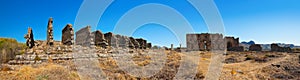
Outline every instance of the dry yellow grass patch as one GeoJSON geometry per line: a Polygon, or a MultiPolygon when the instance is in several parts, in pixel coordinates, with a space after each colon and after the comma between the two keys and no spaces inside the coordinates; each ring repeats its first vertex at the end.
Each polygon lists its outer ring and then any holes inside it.
{"type": "Polygon", "coordinates": [[[56,79],[65,80],[79,80],[79,77],[76,72],[70,71],[62,66],[53,64],[42,64],[35,67],[27,65],[26,66],[22,66],[19,70],[14,71],[9,74],[3,74],[7,76],[4,76],[0,77],[0,79],[7,80],[58,80],[56,79]]]}

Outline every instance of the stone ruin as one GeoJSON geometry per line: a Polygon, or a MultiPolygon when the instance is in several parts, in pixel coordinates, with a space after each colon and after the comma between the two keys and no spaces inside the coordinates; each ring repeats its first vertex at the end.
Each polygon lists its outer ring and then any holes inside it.
{"type": "Polygon", "coordinates": [[[141,38],[135,40],[140,44],[140,49],[146,49],[147,47],[147,41],[141,38]]]}
{"type": "Polygon", "coordinates": [[[249,47],[249,51],[262,51],[262,48],[260,44],[253,44],[249,47]]]}
{"type": "Polygon", "coordinates": [[[227,51],[244,51],[244,47],[243,46],[239,46],[239,38],[229,37],[225,37],[226,47],[227,45],[226,49],[227,47],[227,51]]]}
{"type": "Polygon", "coordinates": [[[115,36],[117,39],[118,44],[117,42],[119,48],[125,48],[129,47],[129,42],[128,44],[129,40],[127,40],[125,36],[120,35],[116,35],[115,36]]]}
{"type": "Polygon", "coordinates": [[[107,48],[108,44],[106,41],[104,34],[99,30],[95,31],[91,33],[94,35],[94,42],[96,46],[99,46],[103,48],[107,48]]]}
{"type": "Polygon", "coordinates": [[[47,29],[47,45],[48,45],[52,46],[54,42],[53,37],[53,18],[49,18],[47,29]]]}
{"type": "Polygon", "coordinates": [[[29,48],[33,48],[35,45],[35,41],[34,40],[32,28],[29,27],[28,29],[28,33],[23,37],[26,39],[26,44],[29,48]]]}
{"type": "Polygon", "coordinates": [[[209,51],[213,49],[216,50],[222,50],[226,49],[224,47],[225,44],[222,43],[224,43],[224,39],[222,34],[215,34],[204,33],[200,34],[187,34],[186,36],[187,46],[187,50],[190,51],[209,51]]]}
{"type": "Polygon", "coordinates": [[[81,29],[76,32],[76,37],[75,41],[76,45],[79,45],[87,47],[94,45],[94,38],[93,40],[94,37],[90,30],[90,28],[92,27],[89,26],[85,27],[81,29]]]}
{"type": "Polygon", "coordinates": [[[279,44],[271,44],[271,51],[280,52],[292,52],[292,49],[289,47],[281,47],[277,45],[279,44]]]}
{"type": "Polygon", "coordinates": [[[62,31],[62,39],[61,43],[64,45],[73,45],[74,43],[74,30],[72,26],[72,24],[67,24],[62,31]]]}
{"type": "Polygon", "coordinates": [[[147,43],[147,48],[150,49],[152,48],[152,44],[151,43],[147,43]]]}
{"type": "MultiPolygon", "coordinates": [[[[19,64],[35,64],[36,62],[35,58],[36,60],[37,56],[40,60],[36,63],[40,63],[46,61],[51,57],[52,60],[70,60],[75,58],[72,54],[66,54],[74,52],[74,47],[76,48],[81,47],[95,47],[96,51],[100,53],[112,53],[112,49],[109,48],[124,49],[142,49],[151,48],[151,43],[147,43],[147,41],[143,39],[141,39],[142,41],[140,42],[133,38],[134,37],[129,37],[121,35],[114,35],[113,33],[109,32],[105,34],[103,33],[99,30],[92,32],[90,31],[91,27],[89,26],[83,28],[74,33],[74,30],[72,24],[67,24],[62,30],[62,37],[61,41],[54,41],[53,38],[53,18],[49,18],[47,28],[47,40],[39,40],[35,41],[33,38],[33,33],[32,28],[28,27],[28,32],[24,37],[26,40],[26,44],[29,48],[33,48],[31,49],[26,49],[25,52],[27,54],[17,55],[16,54],[16,58],[8,62],[8,64],[18,65],[19,64]],[[142,47],[141,48],[140,43],[143,43],[142,47]],[[99,49],[99,47],[105,48],[103,49],[99,49]],[[75,46],[71,46],[71,45],[75,45],[75,46]]],[[[98,54],[93,56],[103,57],[107,57],[108,55],[101,54],[98,54]]],[[[90,48],[88,48],[83,48],[83,50],[86,50],[90,48]]]]}
{"type": "Polygon", "coordinates": [[[103,48],[111,47],[114,48],[120,48],[124,49],[128,48],[133,49],[150,49],[152,47],[151,43],[147,43],[147,41],[143,39],[134,39],[133,37],[129,37],[121,35],[114,35],[113,33],[109,32],[104,34],[100,31],[98,30],[91,33],[90,28],[90,26],[83,28],[76,32],[76,40],[75,38],[76,45],[87,46],[96,45],[94,46],[99,46],[103,48]]]}
{"type": "Polygon", "coordinates": [[[108,46],[110,46],[114,48],[118,48],[118,44],[117,39],[113,33],[109,32],[105,34],[104,34],[106,41],[107,39],[108,46]]]}
{"type": "Polygon", "coordinates": [[[139,49],[140,47],[140,45],[138,41],[132,37],[129,37],[130,41],[134,46],[133,48],[135,49],[139,49]]]}

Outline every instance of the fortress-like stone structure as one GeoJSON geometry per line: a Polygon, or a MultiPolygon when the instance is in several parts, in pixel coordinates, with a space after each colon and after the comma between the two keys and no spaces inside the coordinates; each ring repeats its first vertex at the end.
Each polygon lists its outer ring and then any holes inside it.
{"type": "Polygon", "coordinates": [[[186,36],[187,46],[187,50],[190,51],[204,51],[219,50],[223,50],[227,49],[227,51],[244,51],[244,48],[241,46],[239,46],[239,38],[230,37],[226,37],[224,38],[222,34],[203,33],[201,34],[187,34],[186,36]]]}

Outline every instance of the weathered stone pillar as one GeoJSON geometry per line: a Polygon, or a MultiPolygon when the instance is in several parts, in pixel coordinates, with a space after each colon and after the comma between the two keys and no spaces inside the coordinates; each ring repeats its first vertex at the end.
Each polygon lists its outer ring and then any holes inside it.
{"type": "Polygon", "coordinates": [[[32,28],[29,27],[28,29],[28,33],[23,37],[26,39],[26,44],[29,48],[33,48],[35,46],[34,41],[33,33],[32,28]]]}
{"type": "Polygon", "coordinates": [[[54,42],[53,39],[53,18],[51,18],[53,17],[49,18],[48,22],[47,31],[47,45],[48,45],[52,46],[54,42]]]}

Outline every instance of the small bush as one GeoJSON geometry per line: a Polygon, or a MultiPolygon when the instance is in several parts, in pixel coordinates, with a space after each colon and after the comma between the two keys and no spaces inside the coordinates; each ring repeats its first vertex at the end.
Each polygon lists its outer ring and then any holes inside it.
{"type": "Polygon", "coordinates": [[[245,61],[249,60],[253,60],[255,57],[251,55],[247,55],[244,57],[246,57],[245,61]]]}

